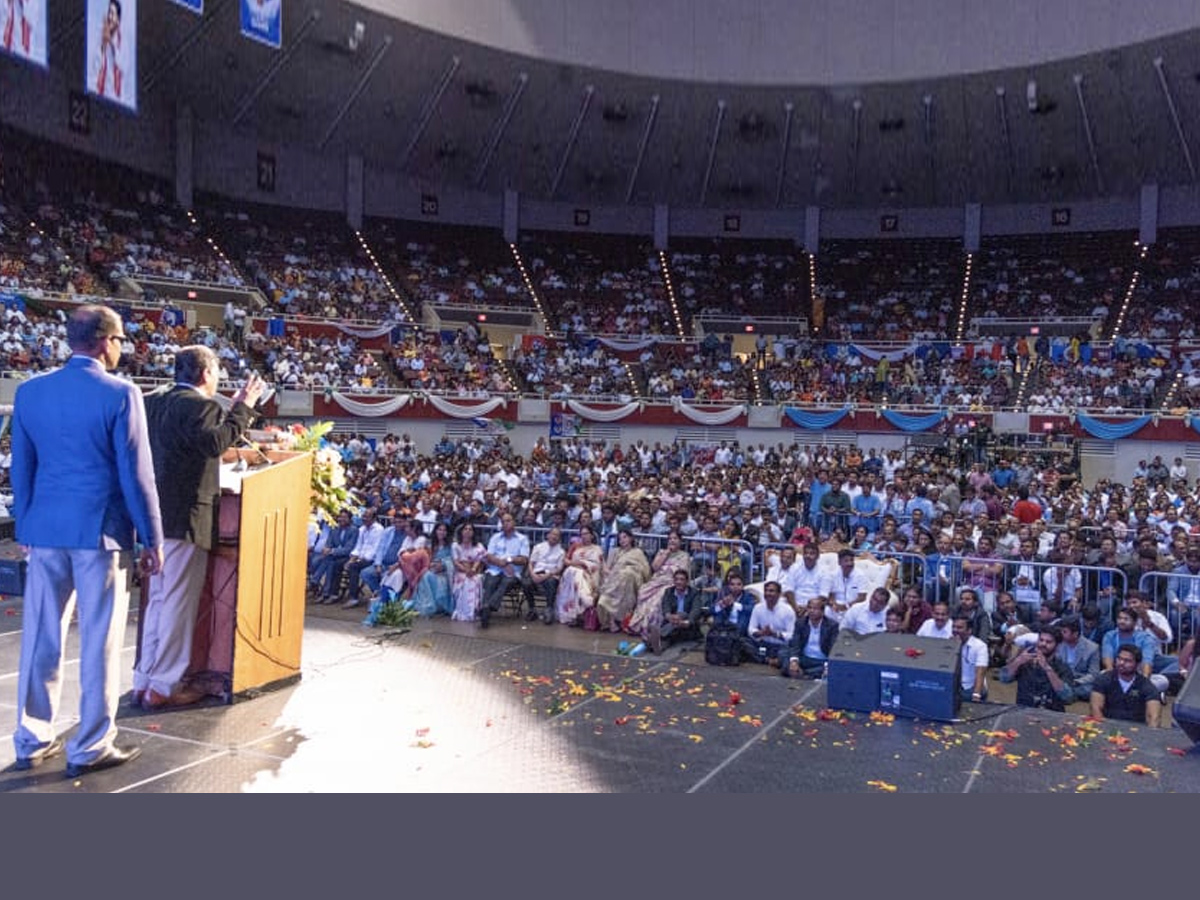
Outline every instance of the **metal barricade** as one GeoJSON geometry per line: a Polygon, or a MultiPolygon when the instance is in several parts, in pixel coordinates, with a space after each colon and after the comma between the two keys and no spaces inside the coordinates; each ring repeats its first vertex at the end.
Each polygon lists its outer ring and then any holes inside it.
{"type": "MultiPolygon", "coordinates": [[[[888,587],[900,594],[905,586],[920,581],[924,578],[925,559],[921,554],[903,551],[871,551],[856,552],[856,558],[868,558],[879,563],[895,563],[892,574],[888,581],[888,587]]],[[[803,547],[795,544],[774,542],[764,545],[761,549],[760,566],[764,577],[771,567],[776,554],[786,548],[794,549],[799,560],[803,547]]]]}
{"type": "Polygon", "coordinates": [[[977,590],[984,605],[990,612],[994,607],[996,593],[1002,590],[1011,593],[1018,604],[1035,613],[1043,600],[1050,599],[1059,603],[1063,612],[1075,611],[1092,602],[1111,619],[1118,600],[1127,593],[1127,580],[1125,572],[1116,568],[997,557],[967,556],[959,557],[957,582],[960,587],[971,587],[977,590]]]}
{"type": "Polygon", "coordinates": [[[1185,571],[1144,573],[1139,580],[1138,589],[1150,599],[1155,608],[1166,615],[1172,632],[1171,639],[1166,645],[1167,653],[1178,653],[1185,642],[1197,634],[1197,627],[1200,623],[1200,573],[1193,575],[1185,571]]]}
{"type": "MultiPolygon", "coordinates": [[[[692,556],[693,576],[700,574],[706,565],[712,565],[715,573],[723,577],[734,565],[741,570],[745,583],[757,581],[763,572],[752,543],[742,539],[710,538],[693,535],[684,537],[684,546],[692,556]]],[[[664,543],[666,536],[662,535],[664,543]]]]}

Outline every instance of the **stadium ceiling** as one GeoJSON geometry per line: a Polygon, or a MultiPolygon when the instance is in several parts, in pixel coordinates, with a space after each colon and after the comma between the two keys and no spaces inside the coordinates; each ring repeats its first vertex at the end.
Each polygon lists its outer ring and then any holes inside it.
{"type": "MultiPolygon", "coordinates": [[[[140,3],[142,114],[187,102],[199,121],[326,153],[362,155],[368,165],[400,171],[421,184],[517,190],[529,198],[617,204],[663,202],[678,206],[753,207],[908,207],[1053,201],[1133,194],[1144,184],[1194,184],[1200,153],[1200,29],[1046,65],[928,80],[844,87],[755,87],[645,78],[533,59],[449,37],[336,0],[287,0],[282,51],[273,51],[239,36],[237,0],[207,0],[203,18],[167,1],[140,3]]],[[[77,0],[49,0],[57,60],[82,41],[77,0]]]]}

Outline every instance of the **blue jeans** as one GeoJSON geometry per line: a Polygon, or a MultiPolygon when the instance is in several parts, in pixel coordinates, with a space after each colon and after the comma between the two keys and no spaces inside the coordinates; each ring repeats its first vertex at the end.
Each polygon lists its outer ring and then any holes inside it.
{"type": "Polygon", "coordinates": [[[377,570],[375,566],[371,565],[360,573],[360,580],[368,589],[372,597],[378,596],[380,591],[383,571],[377,570]]]}

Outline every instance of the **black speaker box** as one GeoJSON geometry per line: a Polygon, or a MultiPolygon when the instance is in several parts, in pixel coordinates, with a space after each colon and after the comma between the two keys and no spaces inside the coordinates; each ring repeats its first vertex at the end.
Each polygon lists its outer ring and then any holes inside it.
{"type": "Polygon", "coordinates": [[[881,710],[900,716],[950,722],[956,718],[960,704],[960,643],[956,640],[879,633],[863,636],[848,632],[841,632],[830,656],[827,687],[827,703],[830,708],[867,712],[881,710]]]}
{"type": "Polygon", "coordinates": [[[1190,673],[1176,696],[1170,715],[1190,739],[1194,742],[1200,741],[1200,683],[1197,682],[1195,670],[1190,673]]]}

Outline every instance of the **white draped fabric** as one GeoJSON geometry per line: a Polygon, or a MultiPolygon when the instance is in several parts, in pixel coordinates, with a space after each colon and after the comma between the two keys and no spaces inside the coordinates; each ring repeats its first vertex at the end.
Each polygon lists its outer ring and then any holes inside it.
{"type": "Polygon", "coordinates": [[[877,350],[861,344],[854,344],[850,346],[861,356],[876,362],[885,356],[891,362],[897,362],[916,353],[917,345],[913,343],[899,350],[887,351],[877,350]]]}
{"type": "Polygon", "coordinates": [[[652,336],[643,338],[639,340],[627,340],[602,337],[596,338],[599,343],[608,348],[618,351],[629,351],[640,350],[653,345],[660,340],[656,337],[652,336]]]}
{"type": "Polygon", "coordinates": [[[718,411],[706,412],[685,403],[679,398],[672,398],[672,409],[696,423],[711,426],[726,425],[735,421],[746,412],[746,408],[742,406],[733,406],[718,411]]]}
{"type": "Polygon", "coordinates": [[[361,328],[339,323],[336,327],[342,332],[357,338],[364,339],[379,337],[390,333],[397,323],[389,322],[368,328],[361,328]]]}
{"type": "Polygon", "coordinates": [[[381,402],[362,402],[340,392],[333,392],[330,396],[332,400],[352,415],[367,417],[379,417],[391,415],[408,404],[412,400],[410,395],[400,395],[381,402]]]}
{"type": "Polygon", "coordinates": [[[566,404],[569,409],[581,417],[590,421],[604,422],[606,423],[618,421],[640,410],[642,405],[636,401],[612,409],[598,409],[570,399],[566,404]]]}
{"type": "Polygon", "coordinates": [[[427,398],[429,403],[440,412],[455,418],[473,418],[486,416],[498,408],[507,406],[506,398],[498,397],[474,404],[460,404],[449,401],[437,395],[429,395],[427,398]]]}

